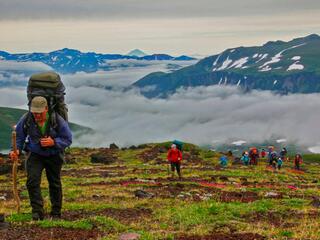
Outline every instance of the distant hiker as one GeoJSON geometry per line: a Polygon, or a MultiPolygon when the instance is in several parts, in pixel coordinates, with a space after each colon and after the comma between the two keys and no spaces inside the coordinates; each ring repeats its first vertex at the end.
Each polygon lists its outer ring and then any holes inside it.
{"type": "Polygon", "coordinates": [[[265,159],[264,158],[266,157],[266,153],[265,149],[262,149],[260,154],[261,158],[265,159]]]}
{"type": "Polygon", "coordinates": [[[173,179],[175,170],[176,169],[178,175],[181,180],[181,168],[182,154],[180,150],[179,150],[175,144],[172,144],[171,146],[171,150],[170,148],[167,155],[167,160],[168,160],[171,166],[172,175],[171,175],[173,179]]]}
{"type": "Polygon", "coordinates": [[[287,150],[284,146],[284,149],[283,147],[280,153],[280,156],[283,161],[287,160],[286,159],[287,154],[287,150]]]}
{"type": "Polygon", "coordinates": [[[228,159],[226,155],[222,155],[220,158],[220,163],[221,167],[226,167],[228,163],[228,159]]]}
{"type": "Polygon", "coordinates": [[[248,166],[249,164],[249,153],[248,152],[244,152],[243,156],[241,157],[241,161],[242,161],[244,165],[248,166]]]}
{"type": "Polygon", "coordinates": [[[282,164],[283,166],[283,161],[281,157],[279,157],[277,161],[277,169],[280,170],[281,170],[282,164]]]}
{"type": "Polygon", "coordinates": [[[270,156],[271,158],[271,165],[275,170],[277,167],[278,159],[278,155],[276,151],[273,151],[270,156]]]}
{"type": "MultiPolygon", "coordinates": [[[[42,171],[45,169],[49,186],[49,191],[51,203],[51,212],[50,214],[52,218],[61,218],[62,199],[61,170],[63,159],[64,149],[72,144],[72,136],[68,124],[60,115],[53,111],[50,111],[46,98],[38,95],[31,100],[29,112],[20,119],[16,126],[18,154],[21,154],[23,150],[27,152],[26,172],[27,171],[27,186],[30,202],[32,209],[32,220],[42,220],[44,216],[43,201],[40,188],[42,171]]],[[[11,159],[15,158],[18,156],[11,150],[10,155],[11,159]]]]}
{"type": "Polygon", "coordinates": [[[268,149],[268,162],[271,167],[272,165],[272,154],[274,151],[274,147],[273,146],[269,146],[268,149]]]}
{"type": "Polygon", "coordinates": [[[302,164],[303,160],[301,154],[299,154],[299,153],[295,155],[294,162],[294,167],[296,170],[300,170],[300,165],[302,164]]]}
{"type": "Polygon", "coordinates": [[[259,157],[259,153],[257,149],[257,148],[254,147],[250,149],[249,154],[250,161],[250,165],[257,165],[257,162],[259,157]]]}

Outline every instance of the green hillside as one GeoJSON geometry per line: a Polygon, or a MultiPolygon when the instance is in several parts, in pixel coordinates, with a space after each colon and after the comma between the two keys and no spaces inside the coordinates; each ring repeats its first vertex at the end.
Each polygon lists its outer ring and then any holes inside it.
{"type": "Polygon", "coordinates": [[[125,239],[154,240],[294,240],[320,240],[320,195],[319,155],[303,155],[304,161],[300,171],[293,169],[293,159],[285,161],[281,170],[274,170],[267,165],[267,159],[260,159],[257,166],[246,166],[233,162],[230,157],[227,167],[223,168],[219,166],[220,153],[207,150],[191,144],[186,144],[183,149],[182,178],[172,177],[166,159],[169,143],[147,144],[124,149],[96,148],[70,148],[66,154],[67,163],[63,165],[61,177],[63,185],[63,200],[62,219],[58,220],[49,218],[50,206],[49,193],[45,179],[43,179],[42,192],[44,198],[46,215],[44,221],[32,221],[28,192],[24,187],[27,173],[20,171],[18,176],[21,201],[21,212],[17,215],[11,189],[11,174],[0,175],[0,182],[3,189],[0,193],[0,213],[5,214],[5,221],[11,224],[8,229],[0,231],[0,240],[26,239],[43,240],[49,239],[80,240],[114,240],[125,239]],[[102,163],[92,162],[100,158],[102,163]]]}
{"type": "MultiPolygon", "coordinates": [[[[12,126],[14,126],[19,120],[21,116],[25,113],[26,113],[26,110],[17,109],[2,107],[0,107],[0,149],[7,149],[10,147],[12,126]]],[[[72,123],[69,123],[70,127],[73,133],[76,135],[82,134],[86,132],[91,131],[91,129],[72,123]]]]}

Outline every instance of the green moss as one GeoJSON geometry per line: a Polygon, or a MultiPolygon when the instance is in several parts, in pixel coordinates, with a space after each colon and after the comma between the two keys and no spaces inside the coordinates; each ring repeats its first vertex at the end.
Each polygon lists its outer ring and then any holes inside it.
{"type": "Polygon", "coordinates": [[[103,230],[110,232],[120,232],[125,231],[129,228],[128,227],[122,224],[116,220],[108,217],[98,216],[92,219],[94,222],[102,226],[103,230]]]}
{"type": "Polygon", "coordinates": [[[30,213],[21,213],[19,214],[13,214],[7,217],[6,220],[9,222],[27,222],[32,220],[32,214],[30,213]]]}
{"type": "Polygon", "coordinates": [[[69,228],[80,229],[84,229],[88,230],[92,229],[93,225],[92,224],[89,220],[68,221],[64,220],[43,220],[36,223],[41,227],[45,228],[58,227],[69,228]]]}

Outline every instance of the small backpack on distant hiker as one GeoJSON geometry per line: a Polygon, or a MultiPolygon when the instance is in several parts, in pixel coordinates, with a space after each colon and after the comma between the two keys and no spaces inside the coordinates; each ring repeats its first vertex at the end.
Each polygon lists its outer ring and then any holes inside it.
{"type": "Polygon", "coordinates": [[[183,142],[176,140],[175,140],[171,143],[174,144],[175,144],[178,149],[182,152],[183,146],[183,142]]]}
{"type": "MultiPolygon", "coordinates": [[[[59,114],[64,120],[68,121],[68,111],[67,106],[64,101],[65,87],[61,80],[60,76],[54,72],[42,72],[44,73],[34,74],[30,77],[27,88],[28,105],[30,106],[31,101],[34,97],[39,96],[45,97],[48,103],[51,126],[56,127],[56,118],[57,118],[56,114],[59,114]]],[[[30,114],[28,113],[26,122],[24,128],[27,132],[29,119],[30,114]]]]}

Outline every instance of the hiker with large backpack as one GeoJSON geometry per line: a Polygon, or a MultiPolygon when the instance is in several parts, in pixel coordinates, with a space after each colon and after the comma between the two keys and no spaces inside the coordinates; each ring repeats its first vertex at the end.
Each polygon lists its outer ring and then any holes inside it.
{"type": "Polygon", "coordinates": [[[181,168],[182,156],[182,152],[178,149],[176,144],[172,144],[170,149],[169,150],[167,154],[167,159],[169,162],[171,166],[171,173],[172,171],[171,177],[174,178],[174,173],[176,168],[176,170],[180,180],[182,178],[181,173],[181,168]]]}
{"type": "Polygon", "coordinates": [[[11,159],[16,159],[24,150],[27,154],[26,168],[27,174],[27,186],[30,202],[32,209],[32,220],[42,220],[44,216],[43,200],[41,194],[41,177],[43,169],[45,169],[47,178],[49,185],[49,191],[51,203],[51,212],[50,214],[52,218],[61,218],[62,198],[61,171],[63,160],[64,149],[72,144],[72,135],[67,120],[66,110],[64,102],[64,87],[58,74],[50,72],[47,73],[32,75],[29,81],[28,89],[29,107],[29,112],[21,117],[16,127],[17,137],[16,142],[18,150],[17,153],[13,151],[10,152],[11,159]]]}

